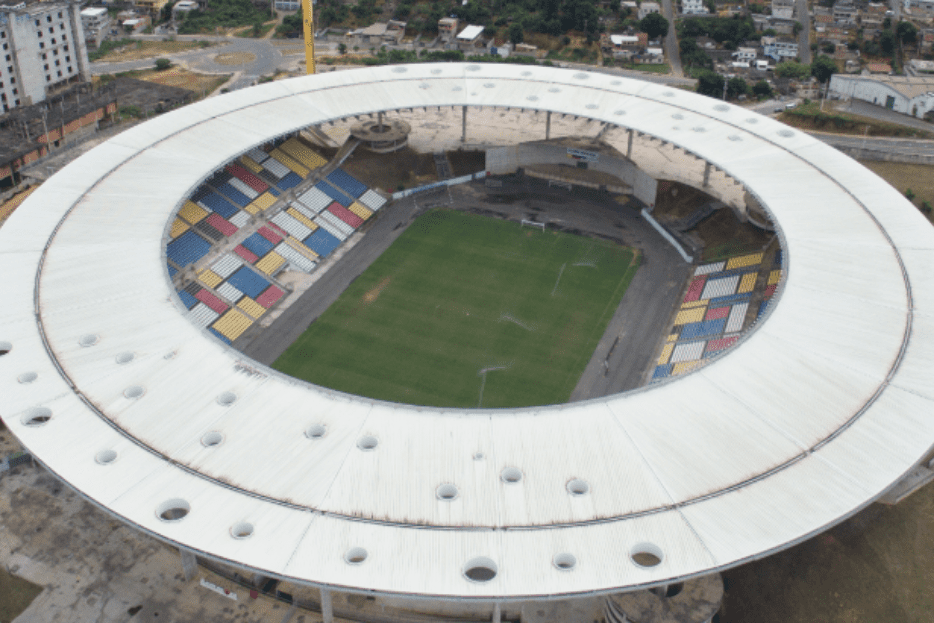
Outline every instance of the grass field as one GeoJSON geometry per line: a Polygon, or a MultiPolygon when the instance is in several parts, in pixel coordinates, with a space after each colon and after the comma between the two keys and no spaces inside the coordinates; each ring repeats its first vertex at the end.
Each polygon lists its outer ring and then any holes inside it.
{"type": "Polygon", "coordinates": [[[41,592],[43,588],[28,581],[10,574],[4,569],[0,568],[0,623],[9,623],[23,612],[41,592]]]}
{"type": "Polygon", "coordinates": [[[553,231],[521,228],[520,224],[440,209],[419,217],[274,364],[275,369],[302,379],[339,390],[394,402],[451,407],[508,407],[566,402],[636,271],[639,259],[633,250],[612,243],[553,231]]]}

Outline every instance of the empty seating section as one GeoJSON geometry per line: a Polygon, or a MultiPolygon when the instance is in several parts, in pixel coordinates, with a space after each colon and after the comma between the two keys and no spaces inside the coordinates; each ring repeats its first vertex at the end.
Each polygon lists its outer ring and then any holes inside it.
{"type": "Polygon", "coordinates": [[[203,303],[199,303],[189,311],[189,319],[195,324],[203,328],[207,326],[215,320],[220,314],[203,303]]]}
{"type": "Polygon", "coordinates": [[[198,279],[203,283],[210,288],[216,288],[224,279],[209,269],[203,269],[198,275],[198,279]]]}
{"type": "Polygon", "coordinates": [[[719,278],[709,278],[706,283],[703,291],[700,297],[702,299],[710,299],[734,294],[739,282],[739,275],[735,275],[719,278]]]}
{"type": "Polygon", "coordinates": [[[238,245],[234,248],[234,252],[240,257],[247,262],[251,264],[255,263],[259,258],[253,253],[247,249],[242,245],[238,245]]]}
{"type": "Polygon", "coordinates": [[[335,249],[339,246],[340,240],[323,229],[319,228],[308,237],[303,240],[304,244],[320,257],[326,257],[335,249]]]}
{"type": "Polygon", "coordinates": [[[323,181],[315,185],[316,188],[328,196],[333,200],[345,207],[350,205],[351,199],[339,190],[323,181]]]}
{"type": "Polygon", "coordinates": [[[205,221],[220,232],[225,236],[230,236],[238,231],[238,227],[215,212],[214,214],[209,215],[205,221]]]}
{"type": "Polygon", "coordinates": [[[769,298],[774,295],[774,291],[775,292],[777,288],[777,284],[773,284],[775,285],[770,285],[765,289],[764,294],[764,298],[769,298]]]}
{"type": "Polygon", "coordinates": [[[177,266],[183,268],[188,265],[196,262],[208,254],[212,245],[192,231],[188,231],[169,243],[167,246],[167,257],[177,266]]]}
{"type": "Polygon", "coordinates": [[[759,320],[769,307],[770,300],[763,300],[760,304],[756,319],[759,320]]]}
{"type": "Polygon", "coordinates": [[[738,294],[714,298],[709,301],[710,306],[717,307],[732,304],[743,301],[748,301],[750,297],[750,293],[746,293],[742,294],[738,294]]]}
{"type": "Polygon", "coordinates": [[[742,329],[747,312],[749,303],[745,302],[733,306],[730,310],[727,322],[724,329],[725,333],[732,333],[740,331],[742,329]]]}
{"type": "Polygon", "coordinates": [[[281,242],[275,249],[274,252],[283,257],[289,264],[291,268],[303,272],[310,273],[316,267],[316,263],[310,259],[305,255],[285,242],[281,242]]]}
{"type": "Polygon", "coordinates": [[[678,344],[674,348],[670,359],[671,363],[677,363],[685,361],[700,359],[706,345],[706,341],[697,341],[678,344]]]}
{"type": "Polygon", "coordinates": [[[757,253],[755,254],[751,254],[735,257],[727,261],[725,268],[725,270],[731,270],[749,267],[761,264],[764,254],[762,253],[757,253]]]}
{"type": "Polygon", "coordinates": [[[243,297],[243,293],[239,290],[229,283],[224,283],[216,288],[216,292],[225,299],[233,303],[235,303],[243,297]]]}
{"type": "Polygon", "coordinates": [[[248,155],[244,155],[239,159],[239,163],[246,168],[252,172],[257,174],[263,171],[263,167],[254,160],[248,155]]]}
{"type": "Polygon", "coordinates": [[[292,172],[289,168],[277,160],[269,158],[262,163],[264,170],[271,174],[276,180],[280,180],[288,175],[292,172]]]}
{"type": "Polygon", "coordinates": [[[319,213],[332,203],[333,199],[315,186],[308,190],[298,197],[298,201],[305,206],[315,214],[319,213]]]}
{"type": "Polygon", "coordinates": [[[222,278],[225,279],[239,268],[243,263],[241,259],[234,255],[227,254],[215,262],[211,267],[213,271],[222,278]]]}
{"type": "Polygon", "coordinates": [[[316,223],[323,229],[342,242],[350,235],[345,231],[350,227],[326,211],[323,211],[316,219],[316,223]]]}
{"type": "Polygon", "coordinates": [[[318,254],[309,248],[303,241],[290,237],[285,240],[285,244],[289,246],[296,251],[300,253],[310,260],[315,261],[319,258],[318,254]]]}
{"type": "Polygon", "coordinates": [[[170,279],[174,277],[176,273],[177,274],[178,270],[170,264],[167,263],[167,267],[170,279]]]}
{"type": "Polygon", "coordinates": [[[311,234],[313,229],[303,224],[285,212],[281,212],[271,219],[271,223],[276,225],[290,235],[298,239],[303,240],[311,234]]]}
{"type": "Polygon", "coordinates": [[[687,324],[683,326],[680,336],[681,339],[690,339],[708,337],[715,335],[722,334],[726,323],[726,318],[699,322],[687,324]]]}
{"type": "Polygon", "coordinates": [[[672,368],[674,364],[667,364],[663,365],[660,365],[656,367],[653,373],[652,380],[659,380],[668,377],[671,373],[672,368]]]}
{"type": "Polygon", "coordinates": [[[228,199],[240,207],[244,207],[255,197],[250,197],[238,190],[228,182],[213,185],[215,188],[228,199]]]}
{"type": "Polygon", "coordinates": [[[225,169],[237,179],[258,194],[263,193],[270,187],[251,171],[237,164],[230,164],[225,169]]]}
{"type": "Polygon", "coordinates": [[[282,298],[285,292],[273,285],[271,285],[256,298],[257,303],[263,307],[268,309],[282,298]]]}
{"type": "Polygon", "coordinates": [[[269,192],[262,194],[244,208],[247,213],[254,215],[266,210],[274,205],[276,198],[269,192]]]}
{"type": "Polygon", "coordinates": [[[737,289],[737,293],[747,293],[752,291],[757,281],[758,273],[754,272],[746,273],[742,275],[737,289]]]}
{"type": "Polygon", "coordinates": [[[377,211],[386,203],[386,199],[374,191],[372,190],[367,190],[364,194],[360,196],[358,200],[366,207],[373,211],[377,211]]]}
{"type": "Polygon", "coordinates": [[[285,166],[293,172],[303,178],[307,177],[310,172],[309,169],[294,159],[286,153],[279,149],[275,149],[270,152],[270,157],[285,166]]]}
{"type": "Polygon", "coordinates": [[[774,256],[774,266],[781,267],[783,263],[783,253],[782,249],[778,249],[774,256]]]}
{"type": "Polygon", "coordinates": [[[286,211],[287,214],[295,219],[307,227],[312,231],[317,227],[314,223],[309,217],[302,213],[294,207],[289,207],[286,211]]]}
{"type": "Polygon", "coordinates": [[[222,313],[227,310],[228,306],[218,297],[209,291],[202,288],[195,295],[196,298],[213,310],[218,313],[222,313]]]}
{"type": "Polygon", "coordinates": [[[175,218],[171,226],[170,231],[170,237],[174,239],[184,233],[188,230],[190,226],[180,218],[175,218]]]}
{"type": "Polygon", "coordinates": [[[704,275],[712,273],[721,272],[725,265],[726,261],[720,261],[701,265],[696,268],[694,274],[695,276],[704,275]]]}
{"type": "Polygon", "coordinates": [[[689,309],[702,306],[707,306],[709,302],[705,300],[696,300],[691,302],[683,303],[680,309],[689,309]]]}
{"type": "Polygon", "coordinates": [[[193,308],[196,305],[200,302],[192,295],[184,290],[181,290],[177,292],[180,299],[185,306],[189,309],[193,308]]]}
{"type": "Polygon", "coordinates": [[[711,340],[707,343],[706,352],[717,352],[727,348],[738,340],[738,336],[732,336],[719,339],[711,340]]]}
{"type": "Polygon", "coordinates": [[[352,212],[347,208],[333,202],[326,210],[354,229],[360,227],[364,222],[362,218],[352,212]]]}
{"type": "Polygon", "coordinates": [[[267,153],[261,149],[257,147],[250,150],[245,155],[258,164],[262,165],[269,157],[267,153]]]}
{"type": "Polygon", "coordinates": [[[219,339],[226,344],[231,344],[231,340],[226,337],[212,327],[210,327],[207,329],[219,339]]]}
{"type": "Polygon", "coordinates": [[[296,186],[302,181],[302,178],[296,174],[291,172],[276,183],[278,187],[283,190],[287,190],[296,186]]]}
{"type": "Polygon", "coordinates": [[[237,307],[254,319],[259,319],[266,310],[254,300],[249,297],[244,297],[237,303],[237,307]]]}
{"type": "Polygon", "coordinates": [[[669,360],[673,351],[675,345],[669,342],[665,344],[658,360],[658,365],[662,365],[667,364],[669,360]]]}
{"type": "MultiPolygon", "coordinates": [[[[251,201],[259,196],[260,192],[263,192],[268,186],[264,183],[262,183],[264,187],[262,191],[259,192],[238,178],[234,177],[227,183],[232,187],[244,195],[251,201]]],[[[246,203],[245,203],[240,206],[245,208],[246,203]]]]}
{"type": "Polygon", "coordinates": [[[354,214],[364,221],[368,220],[372,216],[373,212],[357,201],[355,201],[347,208],[354,214]]]}
{"type": "Polygon", "coordinates": [[[229,277],[227,281],[247,296],[256,299],[266,289],[270,286],[269,282],[248,268],[244,266],[237,270],[229,277]]]}
{"type": "Polygon", "coordinates": [[[212,328],[232,342],[251,326],[253,322],[251,318],[238,311],[231,309],[213,323],[212,328]]]}
{"type": "Polygon", "coordinates": [[[705,321],[711,320],[715,320],[725,318],[730,314],[730,307],[718,307],[716,308],[708,309],[706,314],[703,319],[705,321]]]}
{"type": "Polygon", "coordinates": [[[285,264],[285,259],[280,255],[273,251],[269,253],[255,264],[256,268],[267,275],[272,275],[285,264]]]}
{"type": "Polygon", "coordinates": [[[246,225],[250,219],[250,215],[246,212],[242,211],[238,211],[234,216],[229,219],[230,224],[231,223],[239,229],[246,225]]]}
{"type": "Polygon", "coordinates": [[[675,326],[702,321],[704,318],[706,307],[697,307],[693,309],[682,310],[677,313],[674,323],[675,326]]]}
{"type": "Polygon", "coordinates": [[[348,173],[339,168],[327,175],[326,179],[332,184],[336,186],[351,196],[356,199],[361,196],[368,190],[366,185],[361,182],[348,173]]]}
{"type": "Polygon", "coordinates": [[[217,213],[226,218],[230,218],[237,212],[237,208],[217,194],[213,192],[207,191],[195,202],[199,205],[204,208],[217,213]]]}
{"type": "Polygon", "coordinates": [[[257,233],[273,244],[276,244],[282,241],[283,237],[273,230],[266,226],[262,226],[257,233]]]}
{"type": "Polygon", "coordinates": [[[265,256],[268,252],[272,250],[275,245],[257,232],[244,239],[241,245],[259,258],[265,256]]]}
{"type": "Polygon", "coordinates": [[[692,371],[696,369],[701,365],[701,361],[687,361],[679,363],[673,365],[672,371],[672,375],[679,375],[687,373],[692,371]]]}
{"type": "Polygon", "coordinates": [[[191,224],[195,224],[203,219],[208,215],[208,211],[189,200],[185,202],[179,212],[179,216],[189,223],[191,224]]]}
{"type": "Polygon", "coordinates": [[[700,300],[706,281],[706,276],[702,275],[693,279],[683,300],[685,303],[700,300]]]}
{"type": "Polygon", "coordinates": [[[314,170],[324,166],[327,162],[324,158],[306,146],[298,139],[298,138],[292,137],[280,146],[280,149],[288,154],[300,162],[310,170],[314,170]]]}
{"type": "Polygon", "coordinates": [[[223,240],[224,236],[221,232],[205,220],[195,225],[194,229],[213,242],[218,242],[223,240]]]}
{"type": "Polygon", "coordinates": [[[316,213],[303,205],[299,202],[294,202],[290,204],[289,210],[293,210],[303,215],[310,221],[316,216],[316,213]]]}
{"type": "Polygon", "coordinates": [[[778,284],[781,279],[782,273],[781,269],[777,269],[771,271],[768,276],[767,285],[773,285],[778,284]]]}

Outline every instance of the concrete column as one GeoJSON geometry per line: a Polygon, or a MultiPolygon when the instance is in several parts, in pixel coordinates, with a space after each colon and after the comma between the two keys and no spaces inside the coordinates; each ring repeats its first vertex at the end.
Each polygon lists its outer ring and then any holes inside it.
{"type": "Polygon", "coordinates": [[[552,114],[550,110],[546,114],[546,140],[550,140],[550,134],[551,118],[552,114]]]}
{"type": "Polygon", "coordinates": [[[633,142],[634,131],[630,128],[628,138],[627,152],[626,157],[631,159],[632,148],[633,142]]]}
{"type": "Polygon", "coordinates": [[[492,623],[501,623],[502,616],[501,615],[501,603],[494,603],[493,611],[492,616],[492,623]]]}
{"type": "Polygon", "coordinates": [[[467,122],[467,106],[462,106],[462,133],[461,142],[466,142],[467,122]]]}
{"type": "Polygon", "coordinates": [[[707,187],[709,184],[709,180],[711,169],[711,163],[707,162],[705,165],[704,178],[703,183],[703,187],[707,187]]]}
{"type": "Polygon", "coordinates": [[[332,596],[329,589],[321,588],[320,591],[320,598],[323,623],[334,623],[334,618],[332,600],[332,596]]]}
{"type": "Polygon", "coordinates": [[[189,581],[194,578],[197,572],[197,563],[195,555],[188,550],[179,547],[182,568],[185,580],[189,581]]]}

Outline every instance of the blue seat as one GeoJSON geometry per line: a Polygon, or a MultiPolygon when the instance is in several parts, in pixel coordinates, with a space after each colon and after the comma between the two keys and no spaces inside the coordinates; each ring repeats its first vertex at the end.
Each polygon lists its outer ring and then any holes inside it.
{"type": "Polygon", "coordinates": [[[302,242],[302,243],[321,257],[325,257],[340,245],[340,240],[320,227],[302,242]]]}
{"type": "Polygon", "coordinates": [[[183,289],[177,292],[180,299],[185,306],[189,309],[193,308],[199,302],[193,295],[183,289]]]}
{"type": "Polygon", "coordinates": [[[178,270],[170,264],[167,264],[167,266],[170,278],[174,277],[176,273],[177,274],[178,270]]]}
{"type": "Polygon", "coordinates": [[[714,335],[722,334],[727,318],[720,318],[720,319],[690,323],[683,326],[680,336],[682,340],[706,337],[714,335]]]}
{"type": "Polygon", "coordinates": [[[258,233],[254,233],[243,241],[241,244],[258,257],[262,257],[272,250],[275,245],[258,233]]]}
{"type": "Polygon", "coordinates": [[[339,188],[345,191],[353,197],[357,198],[367,191],[367,186],[348,173],[339,168],[327,175],[327,180],[339,188]]]}
{"type": "Polygon", "coordinates": [[[257,298],[270,284],[269,282],[247,267],[243,266],[231,275],[227,281],[237,289],[253,299],[257,298]]]}
{"type": "Polygon", "coordinates": [[[652,378],[654,380],[665,378],[669,376],[674,365],[670,363],[668,364],[660,365],[656,367],[653,373],[652,378]]]}
{"type": "Polygon", "coordinates": [[[178,266],[184,267],[197,261],[209,253],[211,246],[210,244],[193,231],[188,231],[177,238],[168,244],[166,249],[167,257],[171,260],[178,266]]]}
{"type": "Polygon", "coordinates": [[[287,190],[296,186],[302,181],[302,178],[294,172],[290,172],[290,173],[277,182],[276,185],[282,190],[287,190]]]}
{"type": "Polygon", "coordinates": [[[714,308],[746,301],[751,297],[751,293],[744,293],[742,294],[737,294],[710,299],[709,304],[709,308],[714,308]]]}
{"type": "Polygon", "coordinates": [[[215,212],[221,215],[223,218],[228,219],[235,215],[238,211],[236,207],[216,193],[209,191],[198,200],[215,212]]]}
{"type": "Polygon", "coordinates": [[[216,184],[215,187],[225,196],[241,208],[250,203],[251,199],[227,182],[216,184]]]}
{"type": "Polygon", "coordinates": [[[226,337],[212,327],[209,327],[208,330],[214,335],[226,344],[231,344],[231,340],[226,337]]]}
{"type": "Polygon", "coordinates": [[[349,197],[326,182],[320,182],[314,186],[315,188],[326,194],[341,205],[345,207],[349,206],[353,202],[349,197]]]}

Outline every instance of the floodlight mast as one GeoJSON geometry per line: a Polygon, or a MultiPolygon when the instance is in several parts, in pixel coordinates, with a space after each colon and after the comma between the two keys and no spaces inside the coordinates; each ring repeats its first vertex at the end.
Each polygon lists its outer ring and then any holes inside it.
{"type": "Polygon", "coordinates": [[[313,0],[302,0],[303,24],[303,32],[305,45],[306,75],[316,74],[316,69],[314,49],[313,14],[313,0]]]}

